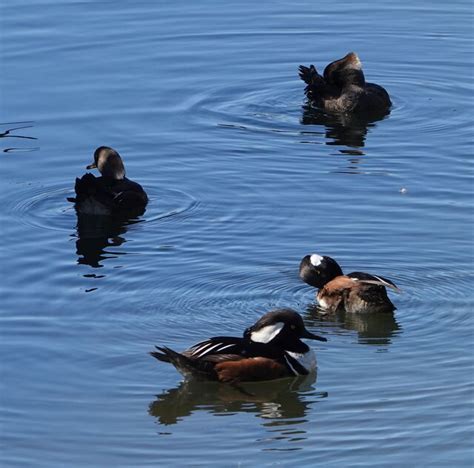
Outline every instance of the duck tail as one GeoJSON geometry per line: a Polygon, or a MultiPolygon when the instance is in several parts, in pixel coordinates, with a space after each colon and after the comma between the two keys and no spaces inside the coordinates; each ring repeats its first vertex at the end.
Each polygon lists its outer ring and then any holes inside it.
{"type": "Polygon", "coordinates": [[[314,98],[317,93],[322,91],[326,88],[326,83],[324,79],[317,71],[313,64],[308,67],[301,65],[299,67],[299,76],[306,84],[305,93],[309,99],[314,98]]]}
{"type": "Polygon", "coordinates": [[[304,66],[305,65],[300,65],[299,68],[299,77],[308,85],[312,84],[316,77],[320,76],[317,71],[313,64],[308,67],[304,66]]]}
{"type": "Polygon", "coordinates": [[[169,358],[168,351],[172,351],[170,348],[154,346],[160,352],[154,351],[150,352],[149,354],[154,357],[159,361],[171,363],[170,356],[169,358]]]}
{"type": "Polygon", "coordinates": [[[97,190],[97,179],[93,174],[87,173],[80,178],[76,178],[75,185],[75,189],[76,195],[81,196],[95,194],[97,190]]]}
{"type": "Polygon", "coordinates": [[[203,361],[190,359],[190,358],[167,347],[161,347],[155,346],[159,352],[155,351],[150,352],[150,355],[160,361],[170,363],[185,377],[192,375],[196,377],[203,377],[207,379],[215,379],[216,377],[214,369],[214,363],[203,361]]]}

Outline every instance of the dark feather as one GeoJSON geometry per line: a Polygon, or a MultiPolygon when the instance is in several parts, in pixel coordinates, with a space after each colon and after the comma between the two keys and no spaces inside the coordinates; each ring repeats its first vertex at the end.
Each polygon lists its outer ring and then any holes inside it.
{"type": "Polygon", "coordinates": [[[391,288],[397,292],[400,292],[400,289],[390,280],[381,276],[377,275],[373,275],[368,273],[362,272],[353,272],[347,275],[348,277],[356,279],[361,282],[368,284],[372,284],[391,288]]]}

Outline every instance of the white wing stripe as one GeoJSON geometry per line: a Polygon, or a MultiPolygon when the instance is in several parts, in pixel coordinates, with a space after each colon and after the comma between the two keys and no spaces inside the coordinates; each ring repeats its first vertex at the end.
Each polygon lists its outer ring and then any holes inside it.
{"type": "Polygon", "coordinates": [[[296,376],[299,375],[300,375],[294,368],[288,359],[287,356],[284,356],[287,363],[291,370],[296,376]]]}
{"type": "Polygon", "coordinates": [[[375,275],[373,275],[375,278],[385,285],[392,287],[392,285],[387,281],[382,278],[379,277],[375,275]]]}
{"type": "Polygon", "coordinates": [[[198,346],[192,353],[192,355],[194,355],[202,351],[206,348],[212,345],[212,342],[207,342],[203,344],[198,346]]]}
{"type": "Polygon", "coordinates": [[[197,355],[197,357],[201,357],[206,354],[210,353],[213,349],[218,347],[222,345],[224,343],[218,343],[206,349],[201,352],[197,355]]]}
{"type": "Polygon", "coordinates": [[[227,348],[234,346],[234,344],[231,344],[224,346],[218,349],[218,351],[222,351],[227,348]]]}

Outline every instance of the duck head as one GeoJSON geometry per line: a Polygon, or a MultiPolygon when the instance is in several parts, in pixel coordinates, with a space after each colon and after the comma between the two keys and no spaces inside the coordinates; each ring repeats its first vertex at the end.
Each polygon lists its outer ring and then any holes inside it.
{"type": "Polygon", "coordinates": [[[295,310],[284,308],[286,309],[279,309],[269,312],[263,316],[253,325],[245,330],[244,337],[251,341],[260,343],[271,344],[282,348],[286,350],[291,350],[302,346],[307,347],[301,341],[302,338],[323,341],[327,341],[326,338],[315,335],[307,330],[304,325],[302,317],[295,310]]]}
{"type": "Polygon", "coordinates": [[[94,162],[86,167],[89,169],[97,168],[100,172],[102,176],[119,180],[125,178],[125,168],[121,157],[117,151],[112,148],[104,146],[101,146],[94,151],[94,162]]]}
{"type": "Polygon", "coordinates": [[[346,56],[327,65],[324,71],[324,77],[327,82],[336,86],[342,89],[343,88],[351,85],[361,87],[365,87],[365,78],[362,69],[362,64],[357,54],[353,52],[349,52],[346,56]]]}
{"type": "Polygon", "coordinates": [[[338,276],[343,275],[342,269],[335,260],[327,256],[321,256],[317,254],[310,255],[306,255],[300,262],[299,273],[300,278],[306,283],[319,289],[323,287],[327,283],[338,276]]]}

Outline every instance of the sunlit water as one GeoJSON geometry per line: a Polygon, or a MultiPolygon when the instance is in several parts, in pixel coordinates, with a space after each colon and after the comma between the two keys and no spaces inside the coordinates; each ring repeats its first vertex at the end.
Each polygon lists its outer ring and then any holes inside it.
{"type": "Polygon", "coordinates": [[[237,2],[204,2],[153,3],[15,1],[2,8],[0,129],[2,270],[0,416],[1,466],[260,466],[473,466],[473,352],[472,293],[473,231],[472,138],[473,132],[472,5],[468,2],[441,3],[431,2],[237,2]],[[300,310],[309,329],[327,337],[329,342],[315,345],[319,368],[318,377],[249,386],[249,395],[223,385],[183,382],[178,372],[146,355],[158,343],[181,349],[211,335],[240,333],[264,312],[283,305],[300,310]],[[368,124],[319,116],[304,109],[303,84],[297,77],[297,65],[314,63],[319,69],[353,49],[360,54],[367,79],[387,87],[395,105],[386,119],[368,124]],[[392,279],[404,292],[392,297],[398,308],[394,316],[363,317],[321,316],[314,306],[314,291],[299,281],[296,270],[302,255],[315,251],[337,257],[344,269],[374,272],[392,279]],[[143,218],[125,223],[79,221],[66,197],[71,196],[75,177],[84,173],[96,146],[113,145],[124,157],[128,175],[146,187],[151,201],[143,218]]]}

